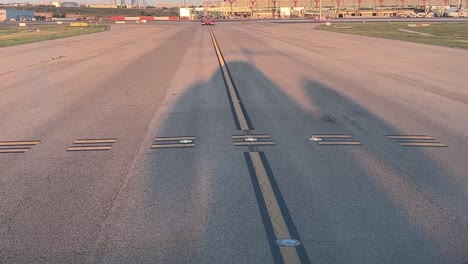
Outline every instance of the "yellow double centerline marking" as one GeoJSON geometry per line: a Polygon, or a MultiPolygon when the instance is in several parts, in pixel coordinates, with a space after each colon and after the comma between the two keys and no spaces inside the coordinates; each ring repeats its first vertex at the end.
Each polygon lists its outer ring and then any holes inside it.
{"type": "MultiPolygon", "coordinates": [[[[244,152],[261,215],[272,253],[274,262],[277,263],[310,263],[304,247],[300,242],[299,235],[290,215],[285,202],[277,185],[266,158],[263,152],[244,152]],[[298,242],[292,245],[284,243],[286,241],[298,242]]],[[[250,131],[254,129],[250,121],[236,89],[236,87],[211,28],[209,30],[227,90],[237,129],[248,133],[248,135],[234,135],[233,140],[242,140],[249,137],[253,137],[257,139],[271,137],[268,135],[252,135],[250,131]]],[[[272,142],[262,142],[265,143],[272,144],[272,142]]],[[[244,142],[236,142],[239,143],[244,144],[244,142]]]]}
{"type": "MultiPolygon", "coordinates": [[[[275,235],[268,238],[271,240],[277,241],[281,239],[298,239],[298,237],[293,237],[286,222],[282,209],[277,198],[278,191],[276,194],[270,179],[274,175],[269,175],[266,169],[266,165],[261,157],[262,154],[258,152],[247,152],[246,154],[251,163],[251,171],[254,188],[260,191],[263,201],[263,205],[266,209],[268,216],[266,225],[267,227],[271,225],[271,226],[275,235]]],[[[276,262],[285,263],[308,263],[308,258],[301,260],[297,247],[278,246],[281,259],[281,261],[277,260],[276,262]]],[[[288,209],[283,207],[283,211],[288,209]]]]}
{"type": "Polygon", "coordinates": [[[238,129],[243,130],[249,130],[253,129],[252,125],[248,123],[248,118],[247,118],[242,106],[242,103],[236,91],[234,83],[230,75],[225,61],[223,57],[218,44],[215,38],[211,28],[209,30],[215,50],[226,85],[227,86],[228,94],[231,100],[231,104],[233,108],[236,120],[238,124],[238,129]]]}

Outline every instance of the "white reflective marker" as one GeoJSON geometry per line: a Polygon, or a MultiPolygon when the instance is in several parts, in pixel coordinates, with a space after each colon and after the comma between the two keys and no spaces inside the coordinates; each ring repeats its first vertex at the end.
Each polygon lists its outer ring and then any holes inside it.
{"type": "Polygon", "coordinates": [[[300,245],[301,244],[300,241],[299,241],[295,239],[279,239],[275,241],[279,246],[288,247],[295,247],[300,245]]]}

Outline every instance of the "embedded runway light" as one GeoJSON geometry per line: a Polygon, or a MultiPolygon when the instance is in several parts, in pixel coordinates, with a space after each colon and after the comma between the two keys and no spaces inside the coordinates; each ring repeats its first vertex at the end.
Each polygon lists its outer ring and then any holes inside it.
{"type": "Polygon", "coordinates": [[[278,239],[280,240],[276,240],[276,242],[279,246],[286,247],[295,247],[301,245],[300,241],[299,241],[295,239],[278,239]]]}
{"type": "Polygon", "coordinates": [[[250,137],[246,138],[245,137],[244,141],[249,142],[254,142],[258,141],[258,138],[250,137]]]}
{"type": "Polygon", "coordinates": [[[180,140],[179,143],[183,144],[187,144],[192,143],[194,142],[191,140],[180,140]]]}
{"type": "Polygon", "coordinates": [[[324,140],[322,138],[316,137],[312,137],[308,140],[312,141],[317,142],[324,140]]]}

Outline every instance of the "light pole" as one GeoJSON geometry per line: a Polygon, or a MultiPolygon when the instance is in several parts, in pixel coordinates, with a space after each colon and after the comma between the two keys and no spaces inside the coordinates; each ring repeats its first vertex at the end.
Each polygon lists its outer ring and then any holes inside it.
{"type": "Polygon", "coordinates": [[[427,2],[427,0],[423,0],[424,11],[426,15],[428,13],[427,2]]]}
{"type": "Polygon", "coordinates": [[[277,0],[272,0],[273,6],[273,18],[276,18],[276,4],[277,0]]]}
{"type": "Polygon", "coordinates": [[[336,0],[337,2],[337,8],[336,12],[335,17],[339,17],[339,13],[341,0],[336,0]]]}
{"type": "Polygon", "coordinates": [[[257,0],[250,0],[251,4],[251,19],[253,19],[254,9],[254,5],[256,1],[257,0]]]}
{"type": "Polygon", "coordinates": [[[232,5],[235,0],[228,0],[230,4],[230,16],[231,18],[233,14],[233,10],[232,5]]]}
{"type": "Polygon", "coordinates": [[[319,21],[323,20],[322,19],[322,0],[319,0],[319,21]]]}

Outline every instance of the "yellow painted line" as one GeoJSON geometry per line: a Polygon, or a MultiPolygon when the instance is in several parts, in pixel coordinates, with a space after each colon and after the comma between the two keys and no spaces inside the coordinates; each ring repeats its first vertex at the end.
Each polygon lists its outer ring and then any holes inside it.
{"type": "Polygon", "coordinates": [[[270,145],[275,145],[275,143],[273,142],[268,142],[259,141],[255,142],[234,142],[234,145],[237,146],[253,146],[270,145]]]}
{"type": "Polygon", "coordinates": [[[74,22],[70,23],[70,26],[73,27],[87,27],[88,25],[88,23],[78,22],[74,22]]]}
{"type": "Polygon", "coordinates": [[[0,144],[0,146],[13,146],[30,145],[35,145],[41,142],[39,141],[1,141],[0,144]]]}
{"type": "Polygon", "coordinates": [[[319,141],[321,142],[316,142],[320,145],[361,145],[361,143],[357,141],[319,141]]]}
{"type": "Polygon", "coordinates": [[[417,142],[426,143],[430,142],[435,143],[433,142],[437,143],[441,143],[433,140],[435,139],[401,139],[396,141],[399,143],[412,143],[417,142]]]}
{"type": "Polygon", "coordinates": [[[345,134],[313,134],[310,136],[314,137],[325,138],[352,138],[352,136],[345,134]]]}
{"type": "Polygon", "coordinates": [[[74,144],[81,144],[98,143],[115,143],[116,141],[116,139],[79,139],[75,141],[74,144]]]}
{"type": "Polygon", "coordinates": [[[251,137],[256,138],[271,138],[271,136],[266,134],[260,134],[254,135],[256,134],[252,134],[250,135],[233,135],[232,138],[235,139],[243,139],[251,137]]]}
{"type": "Polygon", "coordinates": [[[430,147],[446,147],[448,146],[444,144],[439,142],[405,142],[403,143],[398,143],[402,146],[413,146],[430,147]]]}
{"type": "Polygon", "coordinates": [[[113,147],[109,146],[102,146],[84,147],[79,147],[73,146],[66,150],[68,151],[85,151],[102,150],[109,150],[113,147]]]}
{"type": "MultiPolygon", "coordinates": [[[[282,213],[266,171],[266,170],[258,152],[249,152],[250,157],[252,161],[256,176],[258,180],[262,194],[275,234],[278,239],[292,238],[290,233],[287,227],[286,222],[282,213]]],[[[280,247],[280,251],[284,261],[284,263],[290,264],[291,263],[301,263],[295,247],[280,247]]]]}
{"type": "Polygon", "coordinates": [[[152,144],[151,149],[160,148],[180,148],[189,147],[193,147],[196,145],[194,144],[163,144],[159,145],[153,145],[152,144]]]}
{"type": "Polygon", "coordinates": [[[186,137],[158,137],[154,140],[155,142],[164,141],[170,141],[187,140],[195,140],[195,137],[188,136],[186,137]]]}
{"type": "Polygon", "coordinates": [[[393,139],[419,139],[432,140],[433,138],[429,136],[423,135],[389,135],[388,138],[393,139]]]}
{"type": "Polygon", "coordinates": [[[72,148],[76,148],[93,147],[112,147],[112,145],[110,144],[73,144],[73,145],[69,147],[72,148]]]}
{"type": "Polygon", "coordinates": [[[0,149],[0,153],[23,153],[31,149],[27,148],[15,148],[13,149],[0,149]]]}
{"type": "Polygon", "coordinates": [[[212,31],[210,27],[209,30],[215,49],[216,53],[222,69],[222,72],[227,84],[229,93],[233,104],[236,115],[237,116],[241,131],[242,130],[249,130],[249,127],[246,119],[240,105],[239,99],[235,91],[233,83],[228,73],[225,61],[221,54],[220,49],[212,31]]]}

